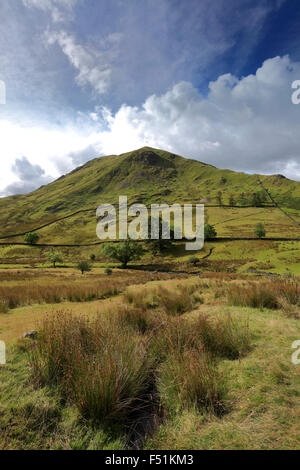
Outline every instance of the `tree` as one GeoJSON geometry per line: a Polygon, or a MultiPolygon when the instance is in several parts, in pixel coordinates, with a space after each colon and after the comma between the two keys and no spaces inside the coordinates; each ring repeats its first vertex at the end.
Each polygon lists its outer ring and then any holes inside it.
{"type": "Polygon", "coordinates": [[[256,192],[252,194],[251,202],[253,206],[258,207],[260,207],[262,205],[261,194],[260,192],[256,192]]]}
{"type": "Polygon", "coordinates": [[[163,239],[162,236],[162,230],[163,226],[162,217],[159,217],[159,221],[158,225],[159,229],[159,238],[157,239],[151,239],[151,227],[149,223],[149,225],[148,240],[146,240],[147,245],[151,247],[150,248],[153,254],[157,254],[167,250],[171,248],[172,246],[172,241],[170,241],[174,239],[174,230],[170,228],[170,239],[163,239]]]}
{"type": "Polygon", "coordinates": [[[120,261],[122,264],[122,268],[126,268],[128,263],[131,261],[140,259],[144,252],[143,248],[139,242],[130,240],[125,240],[127,241],[116,243],[104,243],[102,247],[102,253],[107,257],[114,260],[120,261]]]}
{"type": "Polygon", "coordinates": [[[231,206],[235,206],[236,204],[236,200],[235,202],[234,196],[235,195],[231,194],[229,200],[229,205],[231,206]]]}
{"type": "Polygon", "coordinates": [[[48,255],[48,260],[53,263],[53,267],[56,268],[56,263],[62,263],[63,261],[60,253],[56,251],[52,250],[48,255]]]}
{"type": "Polygon", "coordinates": [[[40,237],[39,236],[36,232],[29,232],[28,234],[27,232],[24,238],[25,243],[27,243],[33,245],[37,243],[40,237]]]}
{"type": "Polygon", "coordinates": [[[198,262],[199,262],[199,258],[195,256],[193,256],[189,258],[188,261],[189,263],[194,265],[195,267],[198,262]]]}
{"type": "Polygon", "coordinates": [[[77,269],[81,271],[81,272],[83,276],[84,272],[90,272],[91,270],[90,264],[86,261],[83,260],[81,261],[77,264],[77,269]]]}
{"type": "Polygon", "coordinates": [[[239,200],[240,204],[244,206],[246,206],[248,203],[247,197],[246,196],[244,192],[243,191],[240,195],[239,200]]]}
{"type": "Polygon", "coordinates": [[[262,223],[258,223],[255,228],[254,233],[257,236],[255,237],[261,238],[265,237],[266,233],[266,231],[263,224],[262,223]]]}
{"type": "Polygon", "coordinates": [[[217,195],[217,200],[219,205],[222,206],[222,193],[220,190],[217,195]]]}
{"type": "Polygon", "coordinates": [[[212,225],[209,224],[205,224],[204,229],[204,239],[207,240],[213,238],[215,238],[217,235],[217,233],[215,229],[212,225]]]}
{"type": "Polygon", "coordinates": [[[95,261],[96,257],[96,255],[95,254],[91,254],[90,256],[90,260],[93,261],[95,261]]]}

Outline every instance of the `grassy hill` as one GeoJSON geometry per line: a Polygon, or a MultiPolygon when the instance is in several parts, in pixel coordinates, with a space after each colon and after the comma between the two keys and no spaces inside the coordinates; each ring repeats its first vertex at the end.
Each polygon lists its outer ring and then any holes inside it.
{"type": "Polygon", "coordinates": [[[60,247],[61,264],[54,268],[47,257],[51,247],[13,245],[23,240],[23,236],[1,239],[12,246],[0,246],[0,340],[6,343],[6,365],[0,365],[0,449],[76,449],[111,450],[126,449],[299,449],[299,430],[300,366],[292,362],[293,345],[300,335],[300,284],[300,241],[270,239],[275,237],[300,238],[300,184],[280,176],[256,176],[225,170],[159,150],[144,148],[123,155],[97,158],[31,194],[0,199],[1,236],[20,233],[57,220],[39,231],[40,243],[81,244],[97,242],[95,209],[102,202],[117,202],[119,195],[128,195],[129,203],[138,202],[197,202],[206,197],[206,219],[215,226],[219,239],[208,240],[200,253],[196,267],[191,262],[183,240],[158,255],[148,249],[140,261],[130,263],[129,269],[118,269],[118,263],[105,257],[99,247],[60,247]],[[225,240],[219,237],[252,237],[256,222],[263,222],[269,239],[225,240]],[[93,253],[92,271],[82,275],[76,267],[79,260],[90,260],[93,253]],[[39,334],[24,338],[22,334],[33,330],[39,334]],[[252,194],[260,195],[259,205],[252,194]],[[264,186],[275,202],[270,200],[264,186]]]}
{"type": "MultiPolygon", "coordinates": [[[[233,200],[237,206],[254,206],[253,193],[259,193],[263,205],[272,205],[271,201],[258,183],[257,176],[226,170],[218,169],[214,166],[149,147],[118,155],[96,158],[55,181],[29,194],[13,196],[0,199],[0,235],[6,235],[25,231],[83,209],[94,209],[102,202],[117,202],[119,195],[128,195],[129,203],[138,202],[149,204],[155,202],[179,203],[198,202],[205,198],[209,201],[207,205],[219,205],[220,201],[218,195],[221,191],[222,206],[226,206],[233,200]]],[[[300,209],[300,184],[277,174],[271,176],[260,176],[261,181],[276,201],[297,217],[300,209]]],[[[95,240],[95,214],[92,210],[91,213],[81,214],[68,222],[64,222],[41,232],[45,239],[56,241],[63,228],[69,240],[95,240]],[[73,233],[69,236],[70,228],[73,233]]],[[[232,218],[228,212],[224,220],[232,218]]]]}

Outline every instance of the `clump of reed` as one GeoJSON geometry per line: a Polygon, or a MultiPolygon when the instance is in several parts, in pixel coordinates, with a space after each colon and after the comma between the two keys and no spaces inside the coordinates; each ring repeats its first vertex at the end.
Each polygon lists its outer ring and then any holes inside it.
{"type": "Polygon", "coordinates": [[[269,281],[250,283],[246,286],[236,285],[231,285],[228,289],[228,303],[231,305],[258,308],[279,309],[283,303],[293,305],[297,305],[300,300],[300,289],[298,283],[292,281],[282,280],[278,281],[269,281]]]}
{"type": "Polygon", "coordinates": [[[136,408],[141,407],[141,397],[149,385],[151,374],[151,364],[146,354],[146,350],[140,338],[133,335],[132,330],[123,328],[117,323],[90,320],[84,317],[75,317],[67,313],[58,313],[44,321],[39,333],[39,340],[30,352],[30,361],[33,377],[36,384],[55,386],[66,399],[75,405],[83,417],[97,421],[106,420],[110,421],[123,419],[136,408]]]}

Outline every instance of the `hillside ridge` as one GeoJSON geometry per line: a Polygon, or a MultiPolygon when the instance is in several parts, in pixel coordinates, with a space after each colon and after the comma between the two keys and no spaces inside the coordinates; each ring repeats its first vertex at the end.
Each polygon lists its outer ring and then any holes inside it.
{"type": "MultiPolygon", "coordinates": [[[[210,206],[261,206],[270,205],[268,198],[258,182],[257,176],[225,169],[218,169],[212,165],[188,158],[163,150],[150,147],[143,147],[136,150],[120,154],[94,158],[54,181],[28,194],[0,198],[0,214],[1,234],[23,233],[35,226],[46,225],[55,219],[59,219],[81,210],[95,207],[104,202],[117,203],[119,195],[127,195],[129,204],[140,202],[148,205],[152,203],[192,203],[204,201],[210,206]]],[[[260,180],[276,202],[281,206],[290,209],[300,209],[300,183],[277,175],[259,175],[260,180]]]]}

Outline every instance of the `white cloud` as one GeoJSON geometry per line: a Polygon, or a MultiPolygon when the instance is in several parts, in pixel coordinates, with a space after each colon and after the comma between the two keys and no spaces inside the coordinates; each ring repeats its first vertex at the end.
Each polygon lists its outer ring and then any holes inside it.
{"type": "Polygon", "coordinates": [[[29,8],[36,8],[44,12],[51,12],[52,19],[55,23],[62,22],[66,20],[71,18],[72,16],[73,9],[78,1],[79,0],[22,0],[24,5],[29,8]]]}
{"type": "Polygon", "coordinates": [[[48,32],[46,36],[47,40],[50,45],[57,43],[60,47],[62,51],[67,57],[70,63],[78,72],[76,79],[78,85],[83,86],[90,85],[96,93],[101,94],[106,93],[111,83],[111,77],[113,70],[113,63],[116,56],[118,45],[121,39],[120,34],[111,34],[102,40],[99,48],[95,49],[94,47],[87,45],[84,46],[77,43],[74,36],[70,35],[63,31],[58,32],[48,32]]]}
{"type": "Polygon", "coordinates": [[[266,60],[256,73],[240,79],[229,74],[223,75],[209,85],[209,93],[205,98],[188,82],[180,82],[162,96],[153,95],[147,99],[141,108],[123,105],[114,116],[106,112],[105,117],[110,129],[99,136],[103,153],[118,153],[145,144],[163,148],[222,167],[253,172],[257,171],[273,173],[280,172],[294,178],[300,179],[300,106],[292,105],[291,98],[293,80],[300,77],[300,63],[292,63],[288,56],[266,60]]]}
{"type": "MultiPolygon", "coordinates": [[[[21,167],[15,164],[25,156],[29,163],[34,166],[38,165],[47,175],[47,178],[55,178],[68,171],[78,164],[78,160],[73,161],[71,155],[75,152],[83,151],[92,144],[95,149],[95,156],[100,153],[97,148],[98,132],[89,126],[93,121],[86,118],[84,119],[79,116],[77,124],[67,125],[64,127],[52,127],[46,124],[34,123],[26,126],[5,120],[0,120],[0,131],[1,139],[0,146],[1,154],[5,156],[1,161],[0,188],[0,194],[8,186],[14,184],[19,181],[27,181],[29,180],[17,170],[21,167]]],[[[36,187],[40,185],[39,181],[36,187]]],[[[11,193],[6,191],[5,194],[11,193]]]]}
{"type": "Polygon", "coordinates": [[[56,177],[97,156],[121,153],[147,145],[164,149],[224,168],[252,172],[281,173],[293,179],[300,180],[300,105],[293,105],[291,100],[293,80],[300,79],[300,63],[294,63],[286,56],[266,60],[255,74],[239,79],[229,74],[223,75],[209,85],[209,92],[205,97],[188,82],[179,82],[161,96],[153,95],[147,98],[141,107],[122,105],[114,115],[106,108],[97,107],[93,112],[79,113],[75,123],[59,127],[38,124],[25,127],[9,121],[0,121],[0,132],[1,136],[0,149],[5,158],[1,163],[0,190],[15,182],[16,177],[11,167],[15,160],[25,155],[32,165],[39,165],[49,175],[56,177]]]}

